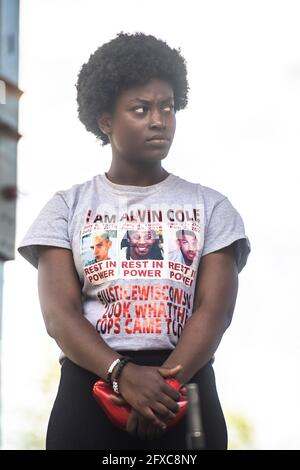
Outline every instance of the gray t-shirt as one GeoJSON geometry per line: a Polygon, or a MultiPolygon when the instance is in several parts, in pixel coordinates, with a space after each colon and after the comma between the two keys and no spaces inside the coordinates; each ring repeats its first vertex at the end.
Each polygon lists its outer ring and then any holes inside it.
{"type": "Polygon", "coordinates": [[[160,183],[145,187],[114,184],[104,174],[96,176],[91,180],[65,191],[58,191],[43,208],[17,249],[33,266],[38,267],[38,245],[56,246],[72,250],[75,265],[82,287],[83,313],[113,350],[171,349],[175,347],[185,324],[192,314],[197,270],[202,256],[225,247],[235,242],[236,259],[239,273],[245,265],[251,248],[244,229],[242,218],[226,197],[217,191],[199,184],[192,183],[172,174],[160,183]],[[174,253],[182,255],[174,258],[174,253]]]}

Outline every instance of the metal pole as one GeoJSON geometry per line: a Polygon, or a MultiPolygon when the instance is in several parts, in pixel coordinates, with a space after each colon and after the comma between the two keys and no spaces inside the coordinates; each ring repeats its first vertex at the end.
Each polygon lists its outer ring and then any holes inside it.
{"type": "Polygon", "coordinates": [[[191,383],[186,385],[187,390],[188,408],[188,430],[186,438],[187,449],[197,450],[201,450],[205,449],[205,437],[202,420],[201,408],[198,387],[197,383],[191,383]]]}

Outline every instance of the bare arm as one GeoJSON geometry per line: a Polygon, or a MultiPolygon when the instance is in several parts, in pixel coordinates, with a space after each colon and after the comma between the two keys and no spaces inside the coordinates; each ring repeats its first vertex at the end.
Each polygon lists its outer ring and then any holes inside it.
{"type": "Polygon", "coordinates": [[[200,368],[206,364],[216,351],[224,333],[230,324],[235,306],[238,289],[238,271],[234,254],[234,248],[233,244],[225,248],[204,256],[201,260],[195,293],[194,310],[192,315],[184,327],[182,334],[174,350],[164,364],[165,367],[171,367],[175,364],[181,364],[183,367],[177,376],[178,380],[185,384],[200,368]]]}
{"type": "Polygon", "coordinates": [[[78,276],[75,268],[71,251],[63,248],[41,246],[39,250],[38,281],[40,304],[48,334],[53,337],[68,358],[80,366],[105,379],[107,371],[110,365],[119,355],[105,344],[89,321],[83,317],[81,298],[81,288],[78,276]]]}
{"type": "MultiPolygon", "coordinates": [[[[67,249],[54,247],[42,246],[39,250],[38,284],[40,303],[48,335],[52,336],[68,358],[78,365],[105,379],[107,371],[111,363],[120,355],[109,347],[97,332],[93,326],[83,315],[81,299],[81,287],[74,264],[72,252],[67,249]]],[[[134,364],[127,364],[120,380],[121,390],[126,400],[130,404],[154,424],[164,426],[164,422],[157,418],[154,412],[164,415],[170,415],[177,406],[176,401],[180,396],[176,391],[166,384],[157,368],[138,366],[134,364]]],[[[174,368],[174,373],[178,372],[174,368]]]]}

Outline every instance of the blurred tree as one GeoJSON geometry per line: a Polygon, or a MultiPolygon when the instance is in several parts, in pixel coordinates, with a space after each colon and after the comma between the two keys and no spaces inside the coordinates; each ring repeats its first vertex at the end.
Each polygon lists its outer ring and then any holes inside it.
{"type": "Polygon", "coordinates": [[[229,450],[242,450],[253,449],[255,448],[254,435],[254,426],[246,416],[241,413],[232,410],[228,410],[224,412],[228,428],[229,442],[228,446],[229,450]]]}
{"type": "Polygon", "coordinates": [[[45,368],[42,372],[42,378],[37,383],[37,388],[39,388],[39,393],[40,397],[35,408],[31,407],[29,411],[21,412],[22,418],[26,423],[26,429],[21,431],[19,440],[21,449],[30,450],[45,450],[45,440],[48,421],[51,410],[57,392],[58,382],[59,382],[60,368],[56,352],[55,356],[53,353],[45,354],[45,361],[44,359],[45,368]]]}

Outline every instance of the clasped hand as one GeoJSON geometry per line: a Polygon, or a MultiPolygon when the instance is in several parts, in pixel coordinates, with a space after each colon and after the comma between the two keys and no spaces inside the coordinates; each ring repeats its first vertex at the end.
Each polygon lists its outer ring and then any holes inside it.
{"type": "Polygon", "coordinates": [[[115,404],[121,406],[125,404],[131,405],[132,409],[127,425],[127,432],[132,435],[136,435],[141,439],[152,439],[157,438],[163,433],[166,428],[166,423],[174,417],[179,408],[178,402],[182,395],[164,381],[168,378],[175,378],[183,367],[179,365],[173,368],[141,366],[132,363],[128,363],[124,369],[119,382],[120,390],[122,396],[113,396],[112,399],[115,404]]]}

